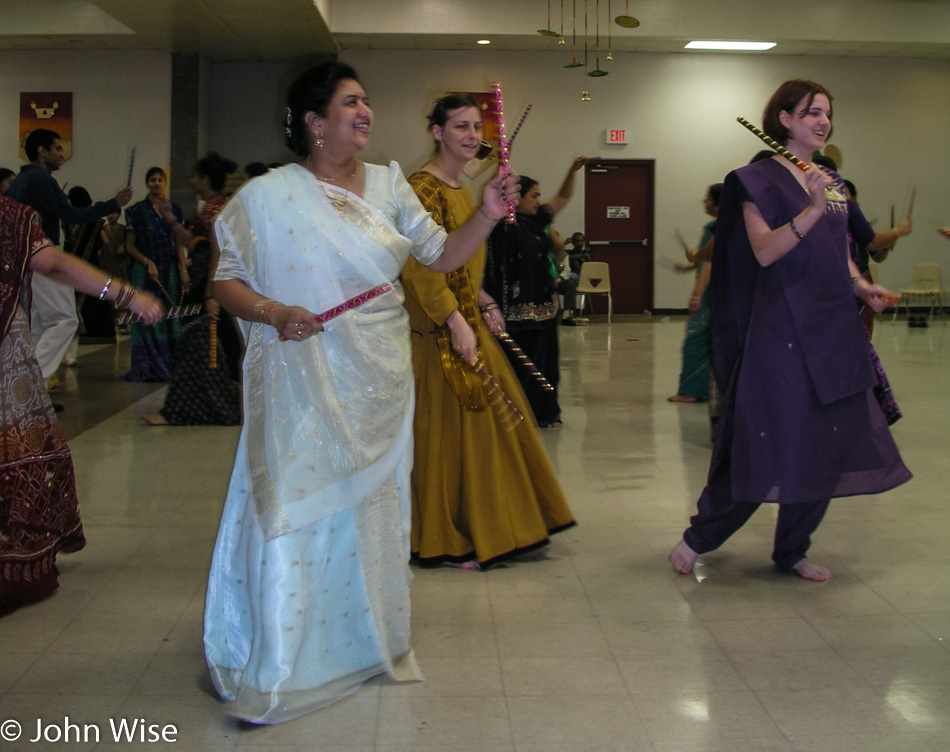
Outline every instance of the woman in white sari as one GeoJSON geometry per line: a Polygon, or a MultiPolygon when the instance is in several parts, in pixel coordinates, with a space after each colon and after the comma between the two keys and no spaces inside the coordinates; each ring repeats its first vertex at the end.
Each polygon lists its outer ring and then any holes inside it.
{"type": "Polygon", "coordinates": [[[287,123],[288,144],[302,159],[247,183],[220,214],[215,228],[222,255],[214,285],[218,302],[241,319],[247,344],[244,393],[245,420],[212,563],[205,615],[205,651],[213,682],[235,717],[260,724],[278,723],[327,705],[357,690],[362,682],[382,672],[399,681],[421,680],[409,643],[409,553],[413,394],[408,321],[398,276],[409,254],[436,271],[454,270],[475,253],[517,194],[517,180],[507,189],[498,175],[485,188],[482,211],[448,237],[425,211],[395,162],[383,167],[359,162],[355,155],[368,146],[373,114],[354,70],[342,63],[329,63],[306,71],[289,89],[287,123]],[[388,283],[393,289],[321,325],[314,316],[388,283]]]}

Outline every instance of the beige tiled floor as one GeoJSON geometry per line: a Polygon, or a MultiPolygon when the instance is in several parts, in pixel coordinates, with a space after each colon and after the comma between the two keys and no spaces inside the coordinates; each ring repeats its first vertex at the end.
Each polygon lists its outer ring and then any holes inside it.
{"type": "Polygon", "coordinates": [[[773,571],[769,558],[774,510],[764,508],[720,551],[703,557],[694,576],[677,576],[664,559],[686,522],[703,482],[710,449],[705,406],[667,404],[675,388],[684,322],[618,318],[614,324],[562,330],[564,429],[544,436],[580,522],[542,551],[493,571],[422,570],[413,583],[413,641],[427,682],[408,686],[374,680],[353,697],[319,713],[272,728],[244,728],[230,721],[210,689],[202,657],[201,620],[206,574],[238,431],[225,428],[148,428],[134,418],[157,407],[162,393],[153,387],[116,383],[126,345],[84,352],[79,370],[68,375],[63,419],[74,454],[89,547],[61,560],[61,589],[54,597],[0,620],[0,720],[17,719],[33,739],[37,720],[99,725],[100,743],[1,743],[0,750],[114,749],[108,719],[140,719],[178,727],[177,743],[142,745],[188,751],[262,750],[340,752],[906,752],[950,751],[950,528],[946,435],[950,420],[950,329],[941,322],[925,330],[881,323],[875,337],[905,416],[894,431],[915,480],[885,496],[836,501],[815,539],[812,557],[833,567],[835,578],[821,585],[773,571]]]}

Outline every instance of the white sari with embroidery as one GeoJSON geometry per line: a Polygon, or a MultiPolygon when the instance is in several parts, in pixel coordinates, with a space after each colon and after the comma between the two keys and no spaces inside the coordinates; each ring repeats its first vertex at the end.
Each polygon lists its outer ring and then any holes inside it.
{"type": "Polygon", "coordinates": [[[413,387],[408,322],[399,275],[410,252],[423,263],[431,263],[443,251],[445,232],[430,219],[394,162],[387,167],[367,164],[364,199],[317,180],[296,163],[257,177],[240,190],[220,214],[215,227],[222,254],[216,280],[238,279],[267,298],[321,312],[386,282],[394,290],[328,322],[323,332],[302,342],[279,342],[274,328],[242,321],[247,346],[244,389],[245,419],[212,562],[205,614],[205,649],[212,680],[234,716],[257,723],[277,723],[325,706],[355,691],[363,681],[383,672],[398,680],[421,680],[409,643],[409,554],[413,387]]]}

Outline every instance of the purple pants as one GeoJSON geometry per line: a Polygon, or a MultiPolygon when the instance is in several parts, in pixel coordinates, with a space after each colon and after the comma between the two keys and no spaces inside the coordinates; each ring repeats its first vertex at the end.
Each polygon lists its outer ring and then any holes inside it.
{"type": "MultiPolygon", "coordinates": [[[[701,554],[717,549],[750,518],[759,507],[760,503],[725,500],[714,497],[705,487],[697,503],[697,512],[690,520],[690,527],[684,532],[683,539],[692,550],[701,554]]],[[[791,569],[804,558],[811,543],[810,536],[817,528],[826,513],[830,500],[812,502],[787,504],[780,504],[772,557],[776,566],[783,569],[791,569]]]]}

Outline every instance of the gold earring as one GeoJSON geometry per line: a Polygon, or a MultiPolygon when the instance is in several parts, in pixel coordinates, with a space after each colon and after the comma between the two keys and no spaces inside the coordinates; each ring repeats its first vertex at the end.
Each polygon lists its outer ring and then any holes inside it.
{"type": "Polygon", "coordinates": [[[324,146],[324,142],[323,133],[318,131],[315,135],[313,145],[321,150],[324,146]]]}

